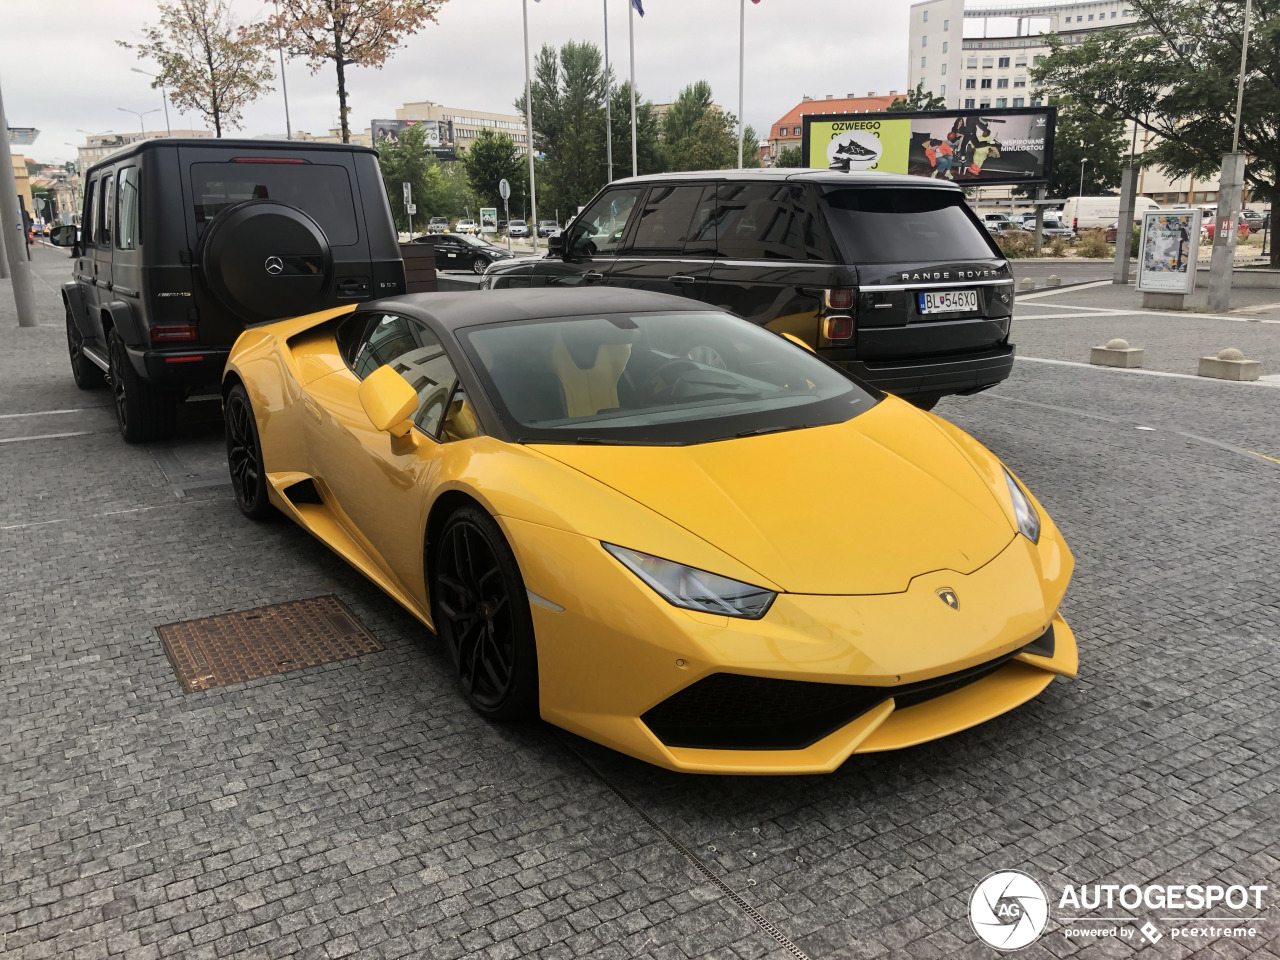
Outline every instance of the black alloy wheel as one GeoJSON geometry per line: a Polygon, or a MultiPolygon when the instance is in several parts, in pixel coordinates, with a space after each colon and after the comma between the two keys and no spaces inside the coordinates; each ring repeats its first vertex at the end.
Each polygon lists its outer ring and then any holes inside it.
{"type": "Polygon", "coordinates": [[[482,256],[475,256],[472,261],[471,268],[473,273],[479,275],[483,275],[490,261],[482,256]]]}
{"type": "Polygon", "coordinates": [[[109,371],[107,378],[111,386],[119,431],[127,443],[142,443],[171,436],[176,431],[178,398],[171,394],[157,389],[139,376],[128,357],[125,344],[118,332],[113,329],[109,335],[108,351],[109,371]]]}
{"type": "Polygon", "coordinates": [[[537,666],[533,627],[526,591],[514,557],[499,527],[484,511],[474,507],[462,507],[447,520],[433,547],[430,568],[433,617],[438,633],[448,646],[465,696],[476,711],[492,719],[514,719],[535,714],[537,703],[537,666]]]}
{"type": "Polygon", "coordinates": [[[73,377],[77,387],[83,390],[98,389],[105,385],[106,379],[102,370],[83,352],[83,337],[76,325],[69,304],[65,305],[68,348],[73,377]]]}
{"type": "Polygon", "coordinates": [[[270,502],[260,440],[250,400],[244,385],[237,383],[227,395],[224,411],[228,465],[235,498],[240,510],[247,516],[256,520],[266,519],[275,514],[275,508],[270,502]]]}

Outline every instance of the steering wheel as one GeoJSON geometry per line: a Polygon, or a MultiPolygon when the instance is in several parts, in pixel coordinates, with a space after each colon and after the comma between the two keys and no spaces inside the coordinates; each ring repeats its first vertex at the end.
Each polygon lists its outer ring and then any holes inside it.
{"type": "Polygon", "coordinates": [[[676,388],[685,373],[698,369],[697,364],[688,358],[676,358],[662,364],[650,377],[648,383],[651,396],[656,400],[668,402],[674,402],[676,388]]]}
{"type": "Polygon", "coordinates": [[[703,365],[727,371],[727,365],[719,353],[712,347],[704,345],[692,347],[686,354],[687,358],[703,365]]]}

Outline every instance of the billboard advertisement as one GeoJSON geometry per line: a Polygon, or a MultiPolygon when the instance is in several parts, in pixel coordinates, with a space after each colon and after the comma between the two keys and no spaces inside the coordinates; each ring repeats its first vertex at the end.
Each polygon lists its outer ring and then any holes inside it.
{"type": "Polygon", "coordinates": [[[498,213],[496,208],[480,208],[479,212],[480,220],[480,232],[483,234],[493,234],[497,232],[498,213]]]}
{"type": "Polygon", "coordinates": [[[1193,291],[1201,228],[1201,210],[1183,210],[1175,212],[1144,212],[1140,239],[1137,284],[1137,290],[1190,295],[1193,291]]]}
{"type": "Polygon", "coordinates": [[[802,149],[807,167],[847,172],[874,171],[942,178],[968,186],[1047,183],[1051,164],[1056,107],[1049,107],[886,113],[822,114],[804,115],[802,149]]]}
{"type": "Polygon", "coordinates": [[[373,119],[371,123],[371,134],[375,148],[380,144],[397,144],[407,128],[418,126],[424,130],[424,144],[427,149],[443,159],[454,159],[452,129],[452,121],[427,121],[392,119],[373,119]]]}

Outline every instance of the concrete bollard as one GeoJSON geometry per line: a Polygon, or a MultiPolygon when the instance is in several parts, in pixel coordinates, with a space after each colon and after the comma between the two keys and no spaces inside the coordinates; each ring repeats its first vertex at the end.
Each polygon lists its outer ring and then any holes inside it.
{"type": "Polygon", "coordinates": [[[1025,277],[1021,281],[1019,289],[1023,291],[1035,290],[1035,282],[1033,278],[1025,277]]]}
{"type": "Polygon", "coordinates": [[[1090,364],[1122,368],[1141,368],[1143,363],[1144,349],[1131,347],[1126,340],[1119,338],[1111,339],[1105,346],[1094,346],[1090,352],[1090,364]]]}
{"type": "Polygon", "coordinates": [[[1236,348],[1225,348],[1213,357],[1204,357],[1200,359],[1197,372],[1199,376],[1236,381],[1255,381],[1259,379],[1261,365],[1259,361],[1246,359],[1242,351],[1236,348]]]}
{"type": "Polygon", "coordinates": [[[1046,281],[1046,287],[1057,287],[1061,285],[1061,278],[1056,275],[1050,275],[1046,281]]]}

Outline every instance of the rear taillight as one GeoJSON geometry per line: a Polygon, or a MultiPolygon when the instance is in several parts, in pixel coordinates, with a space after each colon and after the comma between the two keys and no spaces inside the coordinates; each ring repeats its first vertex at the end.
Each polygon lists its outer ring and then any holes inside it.
{"type": "Polygon", "coordinates": [[[1073,230],[1077,230],[1078,228],[1078,218],[1073,218],[1073,230]]]}
{"type": "Polygon", "coordinates": [[[151,328],[150,335],[151,342],[155,344],[193,341],[197,339],[196,327],[192,325],[162,325],[151,328]]]}
{"type": "Polygon", "coordinates": [[[848,340],[852,338],[854,331],[854,322],[851,316],[827,316],[823,322],[823,332],[826,339],[831,341],[848,340]]]}
{"type": "Polygon", "coordinates": [[[305,164],[309,162],[303,159],[291,158],[261,157],[240,157],[233,158],[232,162],[239,163],[285,164],[305,164]]]}
{"type": "Polygon", "coordinates": [[[829,309],[840,310],[851,310],[854,304],[854,290],[845,288],[826,289],[825,296],[826,305],[829,309]]]}

